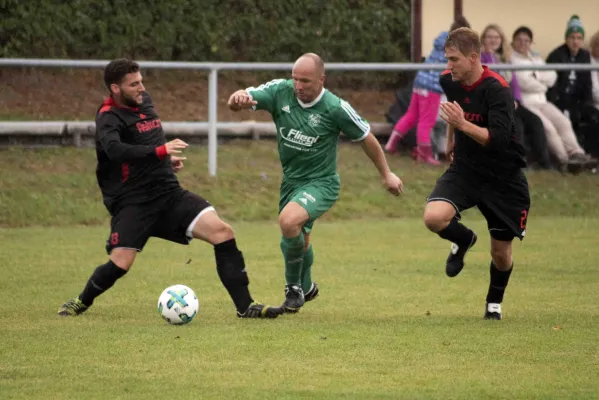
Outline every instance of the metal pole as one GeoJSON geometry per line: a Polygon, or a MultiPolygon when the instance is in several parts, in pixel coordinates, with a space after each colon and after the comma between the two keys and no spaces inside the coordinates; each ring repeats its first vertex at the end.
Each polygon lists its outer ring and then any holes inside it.
{"type": "Polygon", "coordinates": [[[412,0],[411,3],[412,7],[411,12],[411,61],[416,63],[420,63],[422,58],[422,0],[412,0]]]}
{"type": "Polygon", "coordinates": [[[463,0],[454,0],[454,22],[456,18],[459,17],[463,16],[463,0]]]}
{"type": "MultiPolygon", "coordinates": [[[[235,63],[179,62],[153,61],[139,61],[141,68],[175,69],[212,70],[212,69],[237,71],[244,70],[263,71],[284,70],[291,71],[294,63],[261,63],[257,62],[235,63]]],[[[442,71],[446,69],[446,64],[397,63],[327,63],[326,70],[351,71],[406,71],[435,70],[442,71]]],[[[0,58],[0,67],[9,67],[13,66],[30,67],[100,68],[105,66],[109,61],[97,60],[73,60],[51,59],[32,59],[0,58]]],[[[502,64],[494,64],[490,65],[492,69],[497,70],[519,71],[524,70],[552,70],[559,71],[563,70],[590,71],[599,70],[599,66],[595,64],[571,64],[558,64],[524,65],[502,64]]]]}
{"type": "Polygon", "coordinates": [[[216,176],[217,168],[217,104],[218,94],[217,89],[218,73],[218,69],[211,69],[209,76],[209,97],[208,118],[209,122],[208,143],[208,156],[209,172],[210,176],[216,176]]]}

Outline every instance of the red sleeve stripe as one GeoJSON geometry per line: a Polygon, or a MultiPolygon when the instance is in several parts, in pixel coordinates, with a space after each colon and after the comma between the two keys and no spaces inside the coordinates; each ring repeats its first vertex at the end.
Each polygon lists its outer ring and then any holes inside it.
{"type": "Polygon", "coordinates": [[[493,71],[489,70],[488,72],[488,76],[489,76],[496,79],[497,80],[501,83],[503,87],[507,87],[509,88],[510,86],[504,78],[499,74],[493,71]]]}
{"type": "Polygon", "coordinates": [[[105,112],[110,110],[111,106],[109,105],[103,105],[99,110],[99,114],[101,114],[105,112]]]}
{"type": "Polygon", "coordinates": [[[103,112],[109,111],[114,104],[112,97],[109,97],[105,99],[102,105],[98,111],[98,114],[105,113],[103,112]]]}

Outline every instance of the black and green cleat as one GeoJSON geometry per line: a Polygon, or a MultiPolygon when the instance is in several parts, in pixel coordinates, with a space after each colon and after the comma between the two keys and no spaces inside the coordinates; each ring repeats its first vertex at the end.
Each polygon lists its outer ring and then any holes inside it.
{"type": "Polygon", "coordinates": [[[253,302],[244,313],[237,312],[237,316],[240,318],[267,318],[271,319],[276,318],[284,313],[284,310],[280,307],[275,307],[267,305],[262,304],[257,302],[253,302]]]}
{"type": "Polygon", "coordinates": [[[77,297],[70,300],[61,306],[57,313],[58,315],[63,316],[76,316],[86,311],[89,307],[82,303],[82,301],[77,297]]]}
{"type": "Polygon", "coordinates": [[[288,284],[285,288],[285,299],[281,307],[283,308],[286,313],[297,313],[305,303],[305,299],[304,294],[301,287],[297,285],[293,284],[288,284]]]}
{"type": "Polygon", "coordinates": [[[319,290],[318,286],[316,282],[312,282],[312,285],[309,291],[305,293],[304,298],[306,303],[307,302],[311,301],[318,297],[319,293],[319,290]]]}

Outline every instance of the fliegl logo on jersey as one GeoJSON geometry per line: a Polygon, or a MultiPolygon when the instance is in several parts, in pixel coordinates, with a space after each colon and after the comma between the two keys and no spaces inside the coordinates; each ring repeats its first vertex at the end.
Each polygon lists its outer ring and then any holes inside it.
{"type": "Polygon", "coordinates": [[[295,129],[288,129],[282,126],[279,130],[281,137],[286,141],[306,147],[311,147],[318,141],[319,137],[317,136],[315,137],[306,135],[300,131],[295,129]]]}

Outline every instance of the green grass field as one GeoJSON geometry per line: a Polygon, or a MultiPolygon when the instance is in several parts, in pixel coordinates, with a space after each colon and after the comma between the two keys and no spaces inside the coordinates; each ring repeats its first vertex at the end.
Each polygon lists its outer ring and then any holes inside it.
{"type": "MultiPolygon", "coordinates": [[[[0,227],[17,227],[37,225],[51,226],[80,224],[89,225],[106,224],[107,218],[95,177],[95,152],[91,149],[58,148],[39,150],[8,149],[0,151],[0,227]]],[[[281,170],[275,142],[271,141],[241,141],[219,147],[218,177],[209,177],[206,146],[194,145],[186,152],[188,160],[179,178],[183,186],[202,195],[216,205],[220,214],[230,221],[253,221],[276,220],[281,170]]],[[[342,144],[340,148],[338,160],[342,186],[340,199],[332,210],[322,218],[328,221],[364,218],[368,219],[421,217],[425,200],[443,169],[417,165],[405,157],[389,157],[391,167],[405,182],[405,194],[399,199],[391,197],[382,189],[378,175],[359,145],[342,144]]],[[[531,216],[556,216],[599,217],[595,193],[599,193],[599,179],[597,175],[583,174],[576,176],[547,172],[530,172],[529,177],[532,205],[531,216]]]]}
{"type": "MultiPolygon", "coordinates": [[[[95,267],[107,260],[104,251],[108,220],[95,185],[93,152],[88,149],[10,150],[0,152],[0,333],[0,399],[149,399],[169,397],[213,399],[418,399],[599,399],[599,290],[597,275],[599,216],[595,201],[599,177],[591,175],[565,176],[555,173],[529,173],[533,204],[525,241],[514,243],[516,266],[504,301],[504,321],[482,321],[484,298],[488,285],[489,241],[484,222],[476,211],[465,213],[464,222],[478,232],[480,240],[468,257],[466,269],[455,279],[444,277],[444,261],[450,246],[425,229],[420,219],[424,200],[441,170],[416,166],[400,157],[389,161],[406,183],[406,194],[398,200],[383,192],[374,172],[358,146],[341,146],[340,171],[343,182],[342,197],[331,213],[316,224],[313,236],[315,255],[314,277],[321,288],[321,296],[297,314],[266,321],[237,319],[231,303],[216,274],[211,247],[198,241],[184,247],[152,238],[129,274],[99,299],[86,314],[70,320],[54,315],[63,302],[78,293],[95,267]],[[155,306],[162,289],[176,283],[187,284],[199,294],[200,312],[191,325],[169,326],[160,317],[155,306]]],[[[254,298],[271,304],[282,302],[284,278],[276,217],[279,171],[272,142],[221,146],[218,178],[207,178],[205,148],[189,151],[189,162],[181,177],[183,185],[208,197],[233,225],[248,265],[254,298]]]]}
{"type": "MultiPolygon", "coordinates": [[[[484,298],[488,284],[488,238],[481,220],[471,217],[471,225],[482,235],[464,271],[457,279],[445,278],[443,263],[449,246],[424,230],[419,220],[328,222],[317,225],[314,234],[316,261],[314,275],[321,287],[321,296],[298,313],[275,320],[238,320],[216,274],[210,246],[198,242],[186,247],[152,239],[128,276],[100,298],[89,312],[72,320],[55,316],[58,305],[78,292],[95,266],[106,260],[101,248],[107,232],[101,227],[23,228],[1,230],[3,278],[0,282],[0,323],[3,332],[0,344],[0,398],[89,399],[139,399],[158,398],[170,394],[177,397],[245,399],[346,398],[365,399],[390,398],[555,398],[590,399],[599,397],[597,335],[599,331],[597,279],[597,220],[562,218],[531,218],[526,241],[515,245],[516,265],[504,304],[504,321],[482,321],[484,298]],[[200,314],[189,326],[167,326],[156,311],[157,297],[166,286],[176,283],[187,284],[199,293],[200,314]]],[[[283,276],[276,223],[237,223],[238,239],[248,263],[254,296],[264,302],[282,302],[283,276]]]]}

